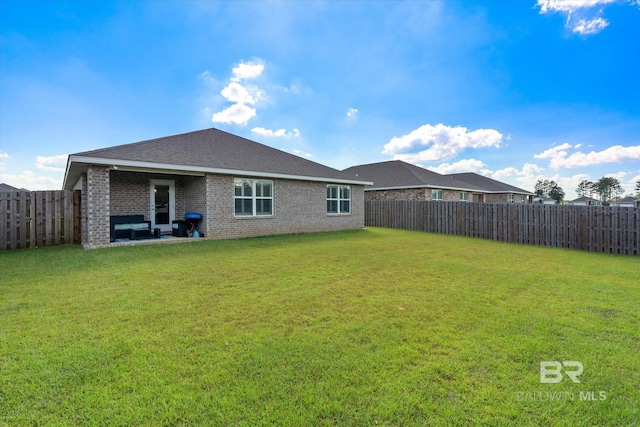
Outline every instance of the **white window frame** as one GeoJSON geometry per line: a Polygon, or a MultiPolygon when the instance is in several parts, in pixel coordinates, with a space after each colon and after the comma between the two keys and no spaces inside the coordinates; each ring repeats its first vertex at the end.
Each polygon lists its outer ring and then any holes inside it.
{"type": "Polygon", "coordinates": [[[508,202],[510,203],[514,203],[515,201],[515,197],[513,193],[509,193],[508,196],[508,202]]]}
{"type": "Polygon", "coordinates": [[[460,192],[459,195],[459,201],[464,202],[468,202],[468,192],[460,192]]]}
{"type": "Polygon", "coordinates": [[[327,192],[327,215],[347,215],[351,214],[351,204],[352,206],[351,197],[351,186],[347,185],[335,185],[331,184],[326,186],[327,192]],[[330,201],[331,203],[336,202],[336,211],[332,211],[329,209],[329,205],[330,201]],[[348,202],[348,210],[343,210],[343,206],[344,202],[348,202]],[[335,197],[330,193],[330,189],[335,189],[335,197]],[[344,190],[348,191],[348,197],[344,197],[344,190]]]}
{"type": "Polygon", "coordinates": [[[260,180],[248,178],[234,178],[234,217],[239,218],[264,217],[272,217],[275,211],[274,196],[275,189],[273,181],[269,180],[260,180]],[[251,200],[251,213],[242,213],[238,214],[236,210],[236,200],[251,200]],[[271,200],[271,212],[266,214],[257,212],[258,200],[271,200]],[[247,182],[251,188],[251,195],[248,196],[243,194],[239,195],[236,194],[236,189],[238,185],[243,186],[247,182]],[[257,195],[257,185],[261,186],[265,184],[270,185],[271,190],[270,195],[271,196],[257,195]]]}
{"type": "Polygon", "coordinates": [[[441,189],[432,189],[431,196],[431,200],[434,201],[443,201],[444,193],[445,192],[441,189]],[[440,197],[436,197],[436,196],[438,193],[440,197]]]}
{"type": "Polygon", "coordinates": [[[521,201],[519,202],[524,203],[526,203],[527,199],[526,200],[526,195],[521,195],[521,201]]]}

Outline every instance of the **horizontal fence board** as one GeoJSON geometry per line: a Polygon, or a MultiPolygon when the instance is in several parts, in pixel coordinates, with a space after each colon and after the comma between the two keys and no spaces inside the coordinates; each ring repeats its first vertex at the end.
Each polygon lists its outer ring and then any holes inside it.
{"type": "Polygon", "coordinates": [[[590,251],[631,255],[640,255],[640,208],[632,208],[592,206],[525,204],[503,203],[479,203],[432,201],[394,200],[365,200],[365,225],[467,236],[506,242],[532,245],[578,249],[590,251]]]}
{"type": "Polygon", "coordinates": [[[25,191],[7,192],[0,192],[0,250],[31,248],[64,244],[80,243],[81,239],[80,215],[81,203],[81,193],[78,189],[73,191],[62,190],[58,191],[39,191],[29,192],[25,191]]]}

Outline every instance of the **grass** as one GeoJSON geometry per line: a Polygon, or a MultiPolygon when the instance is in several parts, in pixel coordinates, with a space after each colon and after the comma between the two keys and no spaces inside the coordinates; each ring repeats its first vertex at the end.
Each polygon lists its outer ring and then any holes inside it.
{"type": "Polygon", "coordinates": [[[640,259],[634,257],[525,246],[426,233],[371,228],[358,231],[183,244],[125,247],[86,251],[75,245],[0,253],[0,425],[305,425],[312,426],[335,425],[637,425],[640,418],[640,369],[640,259]],[[560,384],[540,384],[540,361],[579,361],[585,366],[578,385],[565,378],[560,384]]]}

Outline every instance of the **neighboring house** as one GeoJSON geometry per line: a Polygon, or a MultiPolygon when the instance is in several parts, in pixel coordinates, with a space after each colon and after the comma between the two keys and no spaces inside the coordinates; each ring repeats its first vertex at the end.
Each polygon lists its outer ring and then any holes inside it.
{"type": "Polygon", "coordinates": [[[214,128],[73,154],[69,156],[63,185],[64,189],[82,189],[82,244],[88,248],[107,246],[110,241],[110,215],[142,215],[164,233],[171,232],[173,221],[182,219],[186,212],[198,212],[203,216],[198,230],[207,238],[221,239],[280,234],[344,230],[364,227],[364,186],[372,183],[351,178],[349,174],[214,128]]]}
{"type": "Polygon", "coordinates": [[[365,200],[434,200],[457,201],[474,201],[473,194],[481,189],[474,186],[417,166],[399,160],[354,166],[342,171],[348,174],[354,179],[361,179],[374,182],[371,186],[365,187],[365,200]]]}
{"type": "Polygon", "coordinates": [[[4,183],[0,183],[0,192],[12,192],[25,191],[29,191],[29,190],[17,188],[10,185],[4,183]]]}
{"type": "Polygon", "coordinates": [[[365,188],[365,200],[433,200],[479,202],[527,202],[532,193],[476,174],[459,174],[443,175],[399,160],[354,166],[343,171],[351,174],[352,178],[373,181],[373,185],[365,188]]]}
{"type": "Polygon", "coordinates": [[[613,206],[622,207],[628,207],[632,208],[636,207],[640,208],[640,199],[638,198],[632,197],[630,196],[611,202],[612,207],[613,206]]]}
{"type": "Polygon", "coordinates": [[[570,202],[572,205],[587,206],[598,206],[600,205],[600,201],[587,196],[582,196],[570,202]]]}
{"type": "Polygon", "coordinates": [[[545,196],[537,196],[533,197],[533,203],[536,204],[554,205],[557,204],[556,200],[545,196]]]}
{"type": "Polygon", "coordinates": [[[527,203],[531,203],[535,194],[526,190],[514,186],[474,173],[457,173],[446,175],[454,178],[459,181],[462,181],[480,188],[484,191],[484,202],[504,202],[527,203]]]}

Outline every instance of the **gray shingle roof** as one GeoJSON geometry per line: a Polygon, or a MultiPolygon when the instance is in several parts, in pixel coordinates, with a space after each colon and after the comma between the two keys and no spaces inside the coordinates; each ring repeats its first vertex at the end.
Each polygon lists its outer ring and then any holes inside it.
{"type": "MultiPolygon", "coordinates": [[[[135,162],[151,165],[173,165],[178,170],[182,167],[225,170],[249,172],[342,180],[349,179],[350,175],[332,168],[256,142],[213,128],[122,145],[72,154],[70,160],[80,163],[89,158],[110,160],[116,167],[119,162],[135,162]]],[[[74,183],[68,183],[65,176],[65,188],[74,183]]]]}
{"type": "Polygon", "coordinates": [[[14,187],[5,183],[0,183],[0,192],[10,192],[25,191],[29,191],[25,189],[19,189],[21,188],[14,187]]]}
{"type": "Polygon", "coordinates": [[[586,196],[583,195],[583,196],[577,198],[571,201],[572,202],[599,202],[599,200],[586,196]]]}
{"type": "Polygon", "coordinates": [[[469,173],[458,173],[445,175],[481,188],[489,192],[498,193],[507,193],[534,194],[531,192],[520,188],[471,172],[469,173]]]}
{"type": "Polygon", "coordinates": [[[639,199],[635,197],[631,196],[630,196],[614,201],[614,203],[634,203],[638,202],[639,199]]]}
{"type": "Polygon", "coordinates": [[[372,190],[378,189],[399,188],[424,187],[459,189],[471,191],[482,189],[475,185],[458,180],[453,177],[444,175],[398,160],[354,166],[346,169],[343,172],[351,174],[352,179],[361,179],[374,182],[373,186],[366,188],[372,190]]]}

